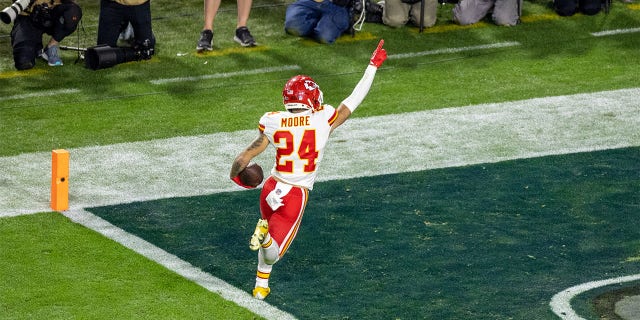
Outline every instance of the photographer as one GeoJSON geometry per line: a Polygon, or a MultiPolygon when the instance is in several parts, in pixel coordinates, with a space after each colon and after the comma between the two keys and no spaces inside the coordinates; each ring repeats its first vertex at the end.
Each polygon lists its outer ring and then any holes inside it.
{"type": "Polygon", "coordinates": [[[285,23],[285,31],[289,34],[296,36],[313,38],[321,43],[328,44],[332,44],[339,37],[349,29],[351,21],[350,8],[352,4],[352,0],[298,0],[289,5],[286,10],[285,23]]]}
{"type": "Polygon", "coordinates": [[[62,66],[63,63],[59,55],[59,42],[74,32],[82,16],[82,12],[79,6],[72,0],[32,0],[26,8],[16,16],[14,22],[11,32],[11,41],[13,52],[14,62],[16,70],[25,70],[33,68],[35,64],[36,57],[40,56],[47,61],[50,66],[62,66]],[[42,37],[45,33],[51,36],[47,45],[43,49],[42,37]]]}
{"type": "Polygon", "coordinates": [[[391,27],[398,28],[403,26],[410,22],[416,26],[420,26],[421,19],[423,24],[422,27],[430,27],[436,24],[438,5],[438,0],[424,0],[425,7],[422,11],[421,4],[422,0],[385,0],[382,18],[382,22],[386,25],[391,27]]]}
{"type": "Polygon", "coordinates": [[[155,51],[155,38],[152,30],[151,17],[150,0],[101,0],[100,3],[97,44],[117,48],[119,36],[126,28],[130,24],[133,30],[133,37],[132,46],[138,55],[140,59],[150,59],[155,51]]]}

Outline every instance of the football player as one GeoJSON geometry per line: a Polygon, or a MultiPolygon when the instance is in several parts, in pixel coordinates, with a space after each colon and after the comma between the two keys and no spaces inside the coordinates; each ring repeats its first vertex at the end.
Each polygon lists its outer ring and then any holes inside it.
{"type": "Polygon", "coordinates": [[[311,77],[303,75],[294,76],[286,84],[283,90],[283,101],[286,111],[268,112],[259,119],[259,135],[250,145],[235,158],[230,171],[230,178],[239,185],[246,188],[251,188],[240,181],[239,174],[251,161],[271,144],[275,147],[275,163],[268,178],[263,185],[260,197],[260,205],[261,217],[250,240],[250,249],[258,252],[257,276],[253,296],[259,299],[265,299],[270,292],[269,279],[272,267],[285,253],[296,236],[308,198],[309,192],[313,187],[328,139],[332,131],[345,122],[369,92],[377,70],[387,58],[382,39],[373,53],[363,76],[352,92],[350,96],[343,100],[337,109],[323,102],[323,94],[318,85],[311,77]]]}

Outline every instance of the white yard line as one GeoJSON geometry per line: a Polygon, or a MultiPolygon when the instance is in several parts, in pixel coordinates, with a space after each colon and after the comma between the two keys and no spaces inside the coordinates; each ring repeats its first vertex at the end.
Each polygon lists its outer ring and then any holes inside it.
{"type": "Polygon", "coordinates": [[[610,30],[598,32],[591,33],[592,36],[598,37],[614,35],[630,33],[636,33],[640,32],[640,28],[632,28],[628,29],[620,29],[610,30]]]}
{"type": "Polygon", "coordinates": [[[473,46],[453,48],[448,48],[433,50],[419,52],[415,52],[400,54],[392,54],[387,57],[390,59],[396,59],[411,58],[430,55],[445,54],[457,53],[462,52],[471,51],[493,49],[509,47],[518,46],[521,44],[518,42],[503,42],[501,43],[494,43],[490,44],[473,46]]]}
{"type": "Polygon", "coordinates": [[[32,98],[46,97],[59,95],[68,94],[79,93],[80,89],[73,88],[69,89],[63,89],[55,90],[41,91],[23,94],[19,94],[10,96],[0,97],[0,101],[17,100],[32,98]]]}

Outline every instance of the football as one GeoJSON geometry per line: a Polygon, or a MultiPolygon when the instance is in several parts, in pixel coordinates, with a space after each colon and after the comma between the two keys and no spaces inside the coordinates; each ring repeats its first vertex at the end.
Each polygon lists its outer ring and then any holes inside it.
{"type": "Polygon", "coordinates": [[[262,168],[256,163],[250,163],[246,168],[242,170],[239,174],[240,181],[247,186],[256,187],[263,181],[264,176],[262,168]]]}

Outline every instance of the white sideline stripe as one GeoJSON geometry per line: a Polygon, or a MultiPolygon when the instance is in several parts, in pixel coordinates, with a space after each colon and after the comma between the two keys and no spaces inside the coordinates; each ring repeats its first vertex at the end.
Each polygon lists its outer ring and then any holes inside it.
{"type": "Polygon", "coordinates": [[[631,33],[635,33],[640,32],[640,28],[632,28],[628,29],[619,29],[603,31],[591,33],[591,35],[597,37],[615,35],[620,34],[631,33]]]}
{"type": "Polygon", "coordinates": [[[239,289],[229,284],[224,281],[205,272],[172,254],[152,244],[113,225],[107,221],[83,209],[64,211],[63,214],[71,220],[88,228],[96,231],[147,258],[161,265],[187,279],[196,283],[209,291],[219,295],[226,300],[231,301],[267,319],[296,319],[293,316],[272,306],[265,302],[254,298],[250,294],[239,289]]]}
{"type": "Polygon", "coordinates": [[[453,48],[449,48],[409,53],[398,54],[394,54],[388,55],[388,59],[395,59],[410,58],[422,56],[442,54],[458,53],[461,52],[479,50],[492,49],[517,46],[521,44],[518,42],[503,42],[501,43],[496,43],[484,45],[473,46],[453,48]]]}
{"type": "MultiPolygon", "coordinates": [[[[322,181],[497,162],[507,160],[636,146],[640,146],[640,100],[640,88],[620,90],[433,110],[364,118],[351,119],[333,133],[318,180],[322,181]]],[[[232,158],[258,135],[257,129],[232,132],[70,149],[69,201],[72,209],[165,198],[200,195],[241,190],[227,179],[232,158]]],[[[51,152],[40,152],[0,158],[0,217],[49,211],[51,152]]],[[[265,152],[255,160],[268,170],[272,164],[271,152],[265,152]]]]}
{"type": "Polygon", "coordinates": [[[589,282],[571,287],[560,292],[553,296],[550,303],[550,307],[555,314],[561,318],[567,320],[586,320],[579,316],[571,307],[570,302],[575,296],[593,289],[610,285],[640,280],[640,274],[619,277],[603,280],[589,282]]]}
{"type": "Polygon", "coordinates": [[[44,97],[65,94],[71,94],[80,92],[80,89],[74,88],[64,89],[54,90],[42,91],[24,94],[14,95],[12,96],[0,97],[0,101],[15,100],[30,98],[44,97]]]}
{"type": "Polygon", "coordinates": [[[220,73],[213,74],[194,77],[185,77],[169,78],[150,80],[149,82],[156,85],[163,84],[179,82],[196,81],[214,79],[224,78],[228,78],[236,76],[242,76],[276,72],[283,71],[298,70],[302,68],[297,65],[285,65],[287,66],[269,67],[259,69],[247,70],[234,72],[220,73]]]}

